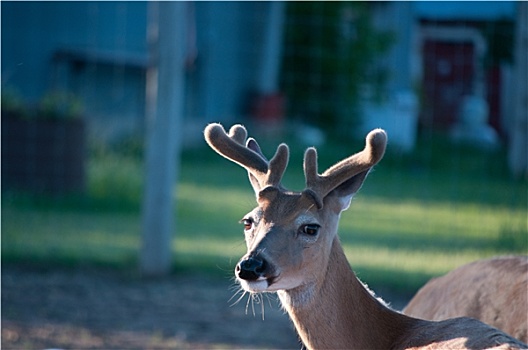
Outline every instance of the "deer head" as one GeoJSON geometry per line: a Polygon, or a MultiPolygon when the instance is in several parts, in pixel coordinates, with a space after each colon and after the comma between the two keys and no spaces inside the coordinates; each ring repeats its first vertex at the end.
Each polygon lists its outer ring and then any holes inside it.
{"type": "Polygon", "coordinates": [[[247,248],[247,252],[236,265],[235,274],[242,287],[248,292],[266,292],[295,289],[301,286],[308,286],[322,280],[327,267],[332,245],[337,236],[337,227],[340,213],[348,208],[353,195],[358,191],[371,168],[383,157],[387,140],[385,132],[380,129],[374,130],[367,135],[365,150],[344,159],[319,175],[317,167],[317,151],[313,148],[307,148],[304,157],[305,190],[298,192],[289,191],[281,186],[281,180],[288,163],[289,150],[286,144],[279,145],[274,156],[268,162],[254,138],[247,139],[246,129],[240,125],[234,125],[227,134],[220,124],[209,124],[205,130],[205,140],[216,152],[246,169],[257,200],[258,206],[242,218],[247,248]]]}

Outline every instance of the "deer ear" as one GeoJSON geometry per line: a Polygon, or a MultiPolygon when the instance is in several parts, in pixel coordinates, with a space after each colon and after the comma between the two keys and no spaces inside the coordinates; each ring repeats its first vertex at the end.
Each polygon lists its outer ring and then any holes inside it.
{"type": "MultiPolygon", "coordinates": [[[[267,158],[263,154],[261,149],[257,142],[254,138],[248,138],[246,142],[246,147],[250,149],[256,153],[260,156],[267,162],[268,162],[267,158]]],[[[261,191],[261,186],[258,180],[252,173],[248,171],[248,176],[255,193],[257,194],[261,191]]]]}
{"type": "Polygon", "coordinates": [[[258,194],[260,192],[261,188],[260,184],[258,180],[254,175],[249,172],[248,173],[248,177],[250,181],[252,187],[255,193],[256,194],[258,194]]]}
{"type": "Polygon", "coordinates": [[[246,147],[252,150],[260,156],[265,160],[268,161],[267,159],[262,152],[262,151],[256,140],[253,138],[248,138],[248,140],[246,142],[246,147]]]}
{"type": "Polygon", "coordinates": [[[331,198],[337,201],[340,211],[344,211],[348,209],[350,205],[351,201],[355,194],[359,191],[370,170],[369,169],[355,175],[341,184],[329,193],[328,198],[331,198]]]}

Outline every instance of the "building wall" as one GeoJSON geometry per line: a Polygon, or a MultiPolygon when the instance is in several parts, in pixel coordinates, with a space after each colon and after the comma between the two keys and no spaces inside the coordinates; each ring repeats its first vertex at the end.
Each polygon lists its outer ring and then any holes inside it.
{"type": "Polygon", "coordinates": [[[112,137],[117,129],[132,130],[141,126],[144,113],[144,70],[133,68],[124,64],[132,58],[141,57],[146,61],[147,49],[146,37],[147,3],[143,2],[2,2],[2,88],[12,88],[19,92],[29,103],[34,104],[46,93],[54,89],[71,91],[80,97],[85,107],[85,116],[88,122],[90,134],[100,137],[112,137]],[[65,58],[59,60],[55,59],[58,52],[80,52],[76,61],[65,58]]]}
{"type": "MultiPolygon", "coordinates": [[[[99,2],[2,2],[2,88],[13,87],[30,103],[35,103],[49,90],[55,88],[72,90],[83,99],[92,135],[110,139],[116,135],[140,132],[144,129],[145,93],[145,76],[148,59],[147,29],[149,18],[148,2],[99,2]],[[76,59],[63,56],[61,60],[52,60],[57,51],[65,49],[75,53],[76,59]],[[84,55],[84,63],[76,58],[84,55]]],[[[192,64],[181,69],[186,69],[185,121],[189,124],[198,124],[200,128],[207,122],[214,120],[224,121],[239,120],[248,117],[245,113],[248,96],[255,86],[260,62],[265,13],[270,4],[263,2],[211,2],[188,2],[187,42],[182,44],[188,48],[192,64]]]]}
{"type": "Polygon", "coordinates": [[[52,87],[53,77],[52,57],[56,50],[66,48],[74,49],[107,50],[135,53],[146,53],[146,3],[140,2],[2,2],[2,86],[14,85],[29,99],[36,100],[47,90],[52,87]]]}

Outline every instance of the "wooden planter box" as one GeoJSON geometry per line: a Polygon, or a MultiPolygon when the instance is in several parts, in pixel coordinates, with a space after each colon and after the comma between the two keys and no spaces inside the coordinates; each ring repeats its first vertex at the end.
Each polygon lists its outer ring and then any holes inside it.
{"type": "Polygon", "coordinates": [[[2,190],[16,189],[27,190],[32,192],[58,194],[83,191],[85,187],[85,138],[85,125],[82,119],[61,120],[43,119],[21,119],[11,115],[2,115],[1,146],[2,165],[1,169],[2,183],[2,190]]]}

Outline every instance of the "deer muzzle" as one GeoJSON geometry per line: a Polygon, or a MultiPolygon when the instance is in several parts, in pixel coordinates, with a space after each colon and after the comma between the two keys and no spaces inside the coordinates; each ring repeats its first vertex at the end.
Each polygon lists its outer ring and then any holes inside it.
{"type": "Polygon", "coordinates": [[[260,255],[249,255],[240,260],[235,269],[235,274],[243,289],[250,292],[261,292],[270,291],[270,287],[275,283],[278,276],[275,275],[275,271],[270,263],[260,255]]]}
{"type": "Polygon", "coordinates": [[[240,279],[248,281],[256,281],[260,279],[265,278],[265,274],[268,266],[268,263],[262,257],[258,256],[251,256],[241,260],[237,265],[235,269],[236,276],[240,279]]]}

